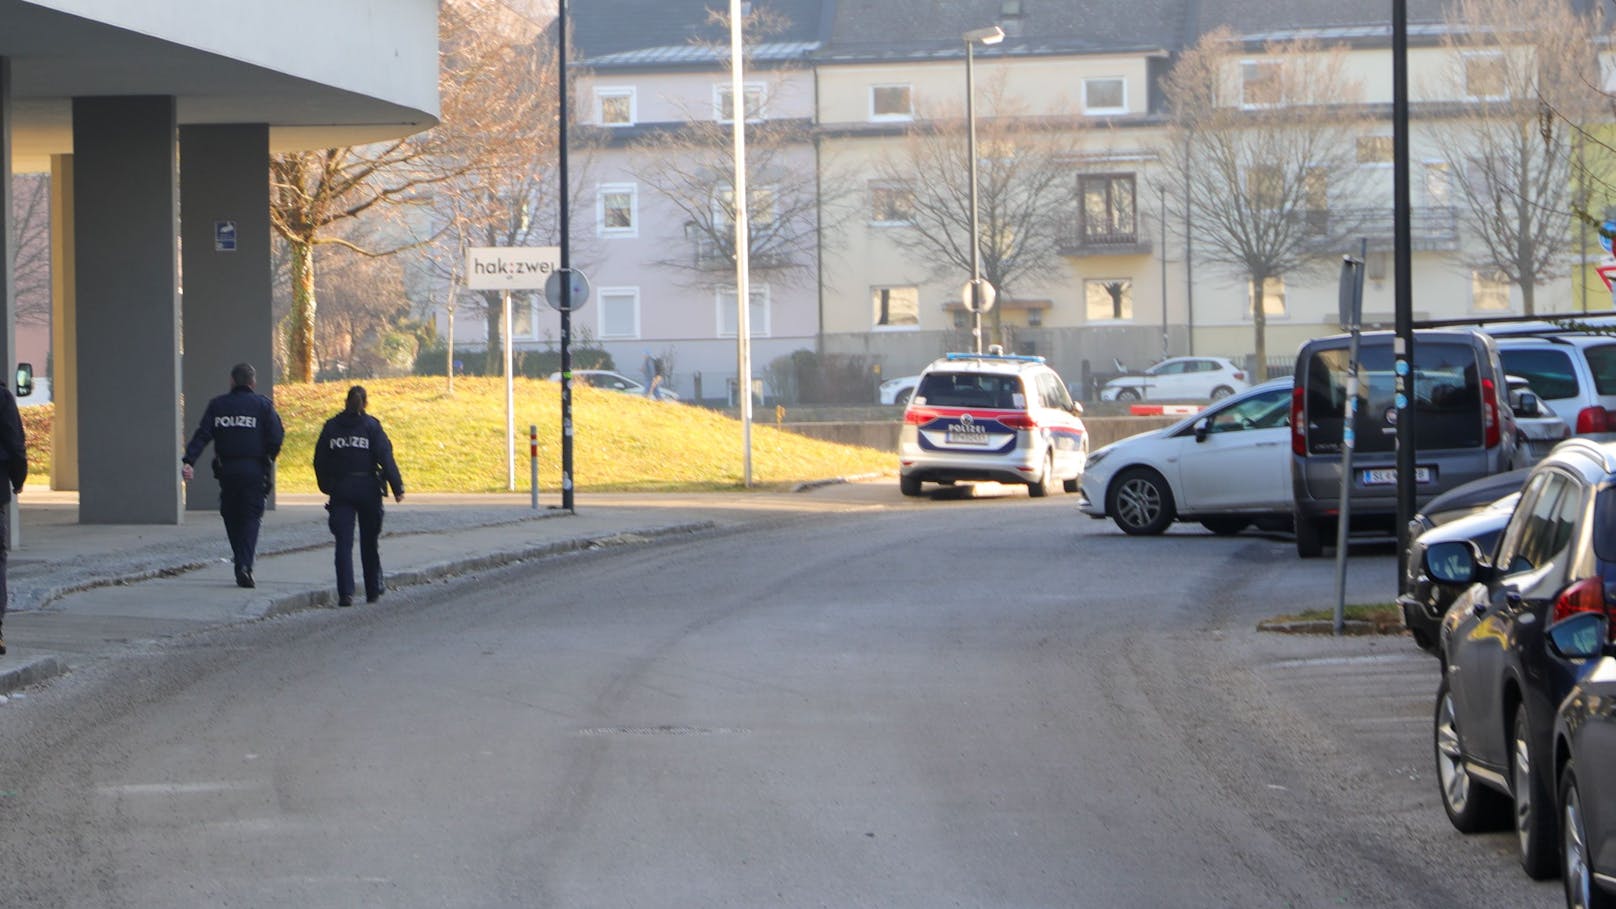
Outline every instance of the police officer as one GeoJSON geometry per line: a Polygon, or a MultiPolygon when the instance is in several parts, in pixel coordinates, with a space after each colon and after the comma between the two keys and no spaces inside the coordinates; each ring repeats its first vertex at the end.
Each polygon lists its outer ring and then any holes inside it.
{"type": "Polygon", "coordinates": [[[389,486],[396,502],[404,500],[404,488],[390,440],[377,419],[367,414],[368,397],[364,386],[352,386],[348,392],[344,411],[326,421],[315,447],[313,465],[320,491],[328,495],[328,525],[335,538],[335,567],[340,607],[352,605],[355,586],[352,554],[355,519],[359,527],[361,562],[367,603],[377,601],[384,591],[378,545],[383,517],[383,499],[389,486]]]}
{"type": "Polygon", "coordinates": [[[220,484],[220,511],[233,553],[235,576],[238,586],[249,589],[255,586],[252,574],[258,534],[270,483],[271,464],[280,452],[285,435],[282,423],[270,399],[255,392],[256,370],[248,363],[239,363],[231,369],[232,390],[211,400],[182,458],[182,474],[187,481],[194,477],[194,464],[210,441],[214,444],[213,472],[220,484]]]}
{"type": "MultiPolygon", "coordinates": [[[[0,517],[0,622],[3,622],[7,603],[6,565],[7,559],[9,524],[7,510],[14,494],[21,492],[27,476],[27,466],[25,436],[17,403],[10,391],[0,384],[0,475],[0,517]]],[[[0,628],[0,655],[7,653],[2,628],[0,628]]]]}

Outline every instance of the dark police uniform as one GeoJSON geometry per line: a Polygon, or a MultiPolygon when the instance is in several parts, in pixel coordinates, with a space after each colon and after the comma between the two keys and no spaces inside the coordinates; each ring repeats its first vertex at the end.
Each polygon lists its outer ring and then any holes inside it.
{"type": "Polygon", "coordinates": [[[252,572],[258,535],[269,487],[270,465],[280,452],[284,437],[283,425],[270,400],[245,385],[236,385],[232,390],[211,400],[181,460],[192,466],[210,441],[214,444],[213,472],[220,484],[220,510],[231,545],[238,584],[252,587],[252,572]]]}
{"type": "Polygon", "coordinates": [[[329,527],[335,538],[335,563],[339,602],[350,603],[355,589],[352,554],[355,519],[359,525],[361,562],[367,601],[374,602],[383,592],[379,547],[385,487],[390,487],[396,497],[405,491],[390,440],[377,419],[367,414],[343,412],[326,421],[315,447],[313,465],[320,491],[328,495],[329,527]]]}
{"type": "MultiPolygon", "coordinates": [[[[9,518],[7,511],[14,493],[22,490],[27,474],[25,435],[17,403],[10,391],[0,385],[0,469],[4,475],[0,480],[0,623],[4,619],[8,596],[6,576],[7,551],[9,547],[9,518]]],[[[3,637],[0,635],[0,655],[6,652],[3,637]]]]}

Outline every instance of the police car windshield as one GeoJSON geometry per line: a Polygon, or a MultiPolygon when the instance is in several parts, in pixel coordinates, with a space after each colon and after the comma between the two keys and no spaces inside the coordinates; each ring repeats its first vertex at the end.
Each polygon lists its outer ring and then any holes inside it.
{"type": "Polygon", "coordinates": [[[1019,379],[1014,376],[974,373],[934,372],[923,377],[915,396],[916,400],[932,406],[950,407],[1012,409],[1025,406],[1019,379]]]}

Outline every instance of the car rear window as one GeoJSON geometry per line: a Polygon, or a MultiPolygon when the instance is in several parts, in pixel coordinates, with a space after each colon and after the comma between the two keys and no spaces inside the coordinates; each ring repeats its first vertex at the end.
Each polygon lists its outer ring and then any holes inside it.
{"type": "Polygon", "coordinates": [[[1026,400],[1018,377],[1014,376],[960,372],[932,372],[923,377],[915,395],[916,403],[946,407],[972,407],[1010,409],[1025,409],[1026,400]]]}
{"type": "Polygon", "coordinates": [[[1600,395],[1616,395],[1616,343],[1585,347],[1584,353],[1592,373],[1597,391],[1600,395]]]}
{"type": "MultiPolygon", "coordinates": [[[[1474,349],[1466,343],[1424,341],[1415,346],[1415,447],[1428,450],[1481,447],[1483,440],[1481,396],[1474,349]]],[[[1312,354],[1307,371],[1307,440],[1310,453],[1335,454],[1341,450],[1348,372],[1348,351],[1345,347],[1321,349],[1312,354]]],[[[1394,357],[1390,345],[1372,345],[1360,349],[1359,399],[1355,425],[1355,451],[1388,453],[1396,448],[1395,420],[1387,418],[1395,406],[1394,357]]]]}
{"type": "Polygon", "coordinates": [[[1561,349],[1507,348],[1499,350],[1506,374],[1526,379],[1534,392],[1543,398],[1552,400],[1577,397],[1579,393],[1579,384],[1569,352],[1561,349]]]}

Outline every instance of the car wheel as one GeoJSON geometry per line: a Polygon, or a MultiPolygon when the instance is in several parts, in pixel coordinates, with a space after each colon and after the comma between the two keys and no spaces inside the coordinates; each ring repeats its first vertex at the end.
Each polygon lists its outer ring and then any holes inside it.
{"type": "Polygon", "coordinates": [[[1589,847],[1580,794],[1573,765],[1568,763],[1562,771],[1559,789],[1559,814],[1561,825],[1561,869],[1566,895],[1566,905],[1575,909],[1616,909],[1616,897],[1606,891],[1596,882],[1590,862],[1589,847]]]}
{"type": "Polygon", "coordinates": [[[1028,484],[1029,496],[1036,498],[1047,497],[1055,488],[1055,481],[1053,457],[1052,453],[1046,452],[1040,477],[1028,484]]]}
{"type": "Polygon", "coordinates": [[[1251,522],[1246,518],[1222,516],[1203,519],[1201,522],[1204,527],[1213,533],[1222,536],[1234,535],[1246,528],[1251,522]]]}
{"type": "Polygon", "coordinates": [[[917,478],[909,476],[900,476],[900,490],[902,494],[907,497],[917,497],[921,495],[922,482],[917,478]]]}
{"type": "Polygon", "coordinates": [[[906,407],[912,398],[913,393],[913,389],[905,389],[897,393],[894,400],[895,405],[901,407],[906,407]]]}
{"type": "Polygon", "coordinates": [[[1171,491],[1163,477],[1151,469],[1133,468],[1122,473],[1112,485],[1109,496],[1108,511],[1119,528],[1129,535],[1153,535],[1162,533],[1175,518],[1175,508],[1171,491]]]}
{"type": "Polygon", "coordinates": [[[1233,389],[1226,386],[1219,386],[1211,392],[1210,399],[1213,401],[1217,401],[1227,397],[1233,394],[1233,389]]]}
{"type": "Polygon", "coordinates": [[[1555,818],[1542,765],[1537,759],[1531,744],[1525,705],[1516,708],[1513,726],[1513,740],[1511,752],[1511,787],[1514,793],[1514,818],[1519,841],[1521,863],[1528,876],[1540,880],[1551,878],[1559,870],[1556,854],[1555,818]]]}
{"type": "Polygon", "coordinates": [[[1081,476],[1074,478],[1063,480],[1063,490],[1067,493],[1075,493],[1079,492],[1081,484],[1081,476]]]}
{"type": "Polygon", "coordinates": [[[1120,402],[1131,402],[1140,400],[1140,395],[1137,390],[1130,388],[1123,388],[1117,392],[1116,400],[1120,402]]]}
{"type": "Polygon", "coordinates": [[[1433,741],[1438,783],[1444,809],[1454,827],[1462,833],[1472,833],[1493,829],[1499,825],[1504,803],[1502,795],[1475,780],[1465,765],[1454,702],[1448,679],[1444,677],[1439,687],[1433,725],[1433,741]]]}

